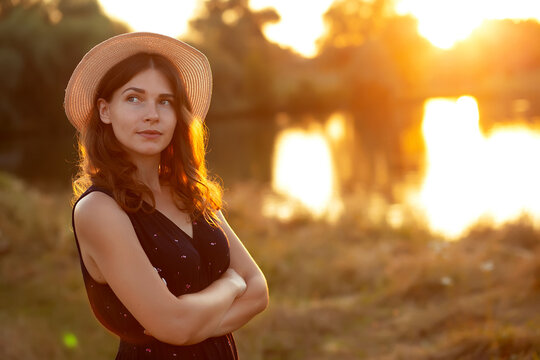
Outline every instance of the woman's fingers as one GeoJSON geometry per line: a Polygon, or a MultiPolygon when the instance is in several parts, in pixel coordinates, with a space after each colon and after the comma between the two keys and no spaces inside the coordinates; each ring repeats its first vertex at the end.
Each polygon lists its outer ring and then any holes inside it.
{"type": "Polygon", "coordinates": [[[244,293],[247,287],[247,285],[245,281],[234,269],[230,268],[229,267],[225,273],[224,272],[224,277],[228,278],[238,289],[239,293],[238,296],[239,296],[244,293]]]}

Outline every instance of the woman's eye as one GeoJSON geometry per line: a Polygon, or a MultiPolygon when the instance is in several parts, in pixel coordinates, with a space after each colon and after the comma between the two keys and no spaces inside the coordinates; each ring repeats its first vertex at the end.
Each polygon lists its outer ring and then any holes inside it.
{"type": "Polygon", "coordinates": [[[161,104],[164,105],[172,105],[172,101],[167,99],[163,99],[162,101],[161,99],[161,104]]]}
{"type": "Polygon", "coordinates": [[[127,99],[128,102],[131,102],[135,103],[140,101],[140,99],[136,96],[129,96],[127,99]]]}

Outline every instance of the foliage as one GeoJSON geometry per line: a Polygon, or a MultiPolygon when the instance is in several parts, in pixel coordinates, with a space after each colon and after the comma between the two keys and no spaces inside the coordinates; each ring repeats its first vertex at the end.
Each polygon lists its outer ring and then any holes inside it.
{"type": "Polygon", "coordinates": [[[361,46],[367,40],[377,36],[377,34],[384,25],[387,18],[393,16],[392,10],[394,3],[392,0],[376,0],[372,1],[360,0],[335,0],[324,16],[327,26],[327,33],[318,41],[323,52],[327,49],[361,46]]]}
{"type": "Polygon", "coordinates": [[[69,129],[62,110],[64,89],[72,71],[85,52],[98,42],[108,37],[127,30],[122,26],[113,22],[104,15],[96,0],[65,0],[49,1],[25,0],[17,1],[3,0],[0,4],[0,76],[4,80],[0,90],[0,123],[5,135],[12,131],[56,131],[69,129]]]}
{"type": "Polygon", "coordinates": [[[426,68],[421,66],[428,60],[431,47],[426,40],[421,38],[416,31],[417,23],[409,16],[399,16],[392,12],[393,2],[388,0],[367,1],[363,0],[340,0],[334,2],[325,15],[325,21],[327,25],[327,32],[319,41],[320,50],[315,71],[334,73],[340,80],[336,82],[341,92],[342,105],[355,112],[359,112],[384,105],[384,103],[397,97],[407,96],[417,87],[422,85],[422,76],[426,68]]]}
{"type": "Polygon", "coordinates": [[[211,114],[256,112],[264,114],[275,109],[275,97],[273,89],[274,74],[279,57],[284,56],[279,47],[268,42],[262,32],[262,28],[266,23],[278,21],[279,17],[275,11],[269,9],[256,12],[250,9],[247,0],[211,0],[204,3],[205,7],[201,14],[191,22],[193,40],[197,45],[208,57],[213,68],[214,84],[214,91],[213,104],[210,110],[211,114]]]}
{"type": "MultiPolygon", "coordinates": [[[[527,74],[537,72],[540,66],[540,53],[536,44],[540,39],[540,25],[533,21],[512,22],[508,20],[487,22],[470,37],[449,51],[438,51],[417,33],[417,23],[411,16],[399,16],[393,12],[394,0],[336,0],[324,16],[328,30],[319,40],[319,54],[313,59],[306,59],[267,40],[263,33],[264,25],[280,20],[274,9],[252,11],[247,0],[210,0],[202,3],[201,11],[191,23],[191,32],[187,40],[195,44],[209,57],[214,73],[214,93],[210,116],[227,117],[241,115],[260,116],[282,111],[297,113],[320,113],[343,109],[352,111],[359,115],[360,127],[368,129],[383,119],[392,118],[392,113],[380,112],[380,108],[391,108],[396,99],[477,91],[504,91],[508,82],[527,78],[527,74]]],[[[3,81],[0,90],[0,120],[4,135],[17,131],[53,131],[69,129],[62,111],[63,90],[71,72],[84,53],[99,41],[128,29],[106,17],[96,0],[0,0],[0,75],[3,81]]],[[[512,91],[521,87],[532,91],[538,86],[532,83],[517,82],[512,91]]]]}

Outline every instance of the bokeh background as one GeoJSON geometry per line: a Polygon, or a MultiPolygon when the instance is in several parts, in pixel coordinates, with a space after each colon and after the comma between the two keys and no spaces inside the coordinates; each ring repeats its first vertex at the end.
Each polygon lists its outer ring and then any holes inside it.
{"type": "Polygon", "coordinates": [[[115,34],[131,31],[154,31],[180,38],[205,52],[213,67],[214,85],[212,104],[206,120],[210,135],[207,160],[212,173],[221,178],[225,188],[226,216],[267,277],[271,295],[270,308],[235,334],[242,359],[540,359],[540,169],[540,3],[536,0],[493,1],[475,0],[322,0],[316,1],[224,0],[160,1],[68,0],[0,0],[0,359],[113,359],[118,341],[94,320],[85,293],[71,226],[70,189],[76,158],[74,130],[66,119],[62,106],[65,85],[79,60],[93,45],[115,34]]]}

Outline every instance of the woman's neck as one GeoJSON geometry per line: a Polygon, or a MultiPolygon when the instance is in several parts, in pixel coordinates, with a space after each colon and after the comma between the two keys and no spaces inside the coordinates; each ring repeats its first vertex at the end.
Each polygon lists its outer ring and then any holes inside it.
{"type": "Polygon", "coordinates": [[[161,186],[159,176],[159,165],[160,161],[159,157],[154,157],[150,158],[145,158],[131,159],[137,168],[135,174],[135,178],[143,183],[154,193],[161,193],[161,186]]]}

